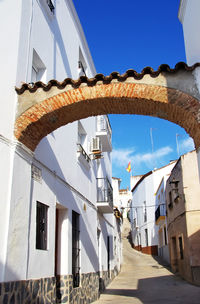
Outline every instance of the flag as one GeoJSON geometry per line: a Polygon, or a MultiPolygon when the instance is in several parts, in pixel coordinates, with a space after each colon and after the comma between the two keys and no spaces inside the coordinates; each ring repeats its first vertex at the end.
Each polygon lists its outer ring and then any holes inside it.
{"type": "Polygon", "coordinates": [[[127,168],[126,167],[127,172],[129,172],[130,174],[131,170],[131,163],[129,161],[127,168]]]}

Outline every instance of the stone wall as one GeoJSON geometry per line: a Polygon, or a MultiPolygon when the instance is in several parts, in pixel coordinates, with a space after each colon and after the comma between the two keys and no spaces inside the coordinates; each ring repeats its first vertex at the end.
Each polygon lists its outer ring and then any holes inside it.
{"type": "Polygon", "coordinates": [[[57,287],[56,285],[57,293],[57,303],[78,303],[76,304],[90,303],[98,299],[99,295],[99,277],[98,273],[88,273],[86,274],[81,274],[80,281],[80,287],[73,288],[73,279],[72,275],[62,276],[58,276],[57,279],[57,287]]]}
{"type": "Polygon", "coordinates": [[[56,277],[50,278],[43,278],[38,280],[16,281],[10,282],[0,283],[0,303],[5,304],[56,304],[56,277]]]}

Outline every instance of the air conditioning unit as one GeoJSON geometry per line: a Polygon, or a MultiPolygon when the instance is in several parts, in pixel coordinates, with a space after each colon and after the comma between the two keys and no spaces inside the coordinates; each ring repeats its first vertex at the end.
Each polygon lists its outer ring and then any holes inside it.
{"type": "Polygon", "coordinates": [[[93,139],[92,137],[91,146],[91,152],[95,154],[96,153],[101,153],[101,149],[102,151],[101,147],[100,138],[98,137],[94,137],[93,139]]]}

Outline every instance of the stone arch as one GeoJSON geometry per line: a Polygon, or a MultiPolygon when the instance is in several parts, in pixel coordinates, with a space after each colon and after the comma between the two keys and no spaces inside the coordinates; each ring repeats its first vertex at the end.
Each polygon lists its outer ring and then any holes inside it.
{"type": "Polygon", "coordinates": [[[200,125],[199,120],[200,116],[200,98],[193,72],[199,65],[189,67],[184,64],[179,64],[172,70],[166,65],[160,66],[158,71],[154,72],[152,69],[146,68],[139,74],[132,70],[128,71],[122,76],[117,73],[113,73],[109,76],[98,75],[93,79],[82,77],[77,81],[73,81],[67,78],[62,84],[54,80],[49,82],[47,86],[41,83],[37,83],[32,87],[25,85],[20,89],[16,89],[18,94],[18,103],[17,116],[15,124],[15,135],[18,140],[33,151],[42,138],[56,129],[73,121],[92,116],[104,114],[139,114],[159,117],[175,123],[183,127],[186,131],[194,140],[196,148],[200,147],[200,125]]]}

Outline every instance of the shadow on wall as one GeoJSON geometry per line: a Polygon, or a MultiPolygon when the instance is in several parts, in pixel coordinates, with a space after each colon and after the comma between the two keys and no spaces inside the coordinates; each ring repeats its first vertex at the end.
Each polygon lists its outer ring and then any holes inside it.
{"type": "MultiPolygon", "coordinates": [[[[53,19],[53,22],[50,22],[48,17],[47,16],[42,6],[43,13],[47,23],[48,23],[49,27],[54,35],[54,74],[53,76],[55,80],[56,78],[56,72],[57,68],[56,59],[56,47],[57,49],[57,46],[60,51],[61,56],[64,68],[65,68],[66,76],[67,77],[71,78],[72,76],[70,67],[66,51],[66,48],[63,40],[63,36],[60,30],[60,27],[58,23],[56,18],[53,19]]],[[[56,8],[56,0],[55,2],[55,10],[56,8]]],[[[78,67],[78,63],[77,61],[77,65],[78,67]]]]}
{"type": "MultiPolygon", "coordinates": [[[[198,230],[198,231],[194,233],[189,237],[188,241],[188,245],[189,255],[190,259],[187,259],[187,261],[190,261],[191,273],[191,277],[192,283],[196,284],[196,285],[200,286],[200,253],[199,255],[200,249],[200,230],[198,230]]],[[[197,210],[196,221],[197,219],[196,223],[200,223],[200,212],[198,211],[197,210]]]]}
{"type": "MultiPolygon", "coordinates": [[[[43,176],[45,182],[54,193],[58,202],[62,205],[73,210],[77,212],[81,215],[84,213],[83,208],[79,209],[84,206],[82,205],[86,202],[76,194],[66,185],[65,190],[67,195],[63,195],[63,192],[58,190],[59,189],[55,182],[52,182],[52,178],[49,179],[47,178],[48,174],[43,176]],[[78,206],[77,201],[81,202],[78,206]]],[[[81,237],[81,242],[90,261],[94,272],[98,271],[98,258],[95,246],[90,236],[92,234],[88,232],[95,226],[87,226],[91,223],[86,223],[82,215],[81,226],[82,232],[84,231],[84,237],[81,237]]],[[[51,168],[61,177],[61,179],[67,182],[62,170],[54,153],[46,137],[43,139],[45,146],[45,154],[49,159],[49,163],[51,164],[51,168]]],[[[92,208],[91,206],[87,208],[92,208]]],[[[96,229],[95,232],[96,234],[96,229]]]]}
{"type": "MultiPolygon", "coordinates": [[[[24,281],[26,280],[16,281],[4,282],[0,283],[0,303],[11,304],[15,304],[34,303],[49,303],[56,304],[56,283],[55,278],[47,278],[45,279],[32,280],[24,281]]],[[[7,269],[12,277],[16,279],[16,275],[11,269],[7,269]]]]}

